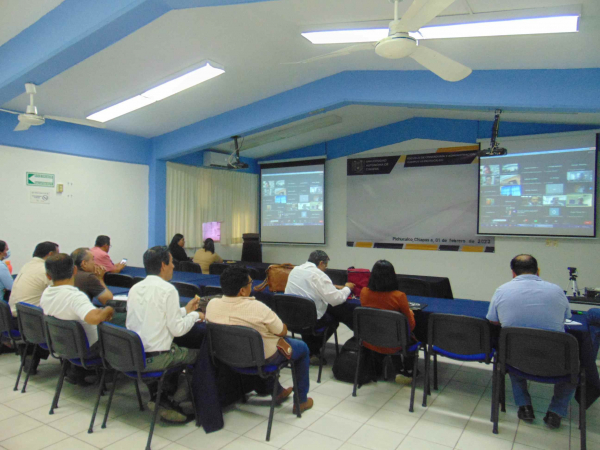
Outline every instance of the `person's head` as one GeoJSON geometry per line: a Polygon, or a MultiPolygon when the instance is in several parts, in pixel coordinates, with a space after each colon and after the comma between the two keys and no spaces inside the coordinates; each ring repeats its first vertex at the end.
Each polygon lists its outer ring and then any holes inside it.
{"type": "Polygon", "coordinates": [[[214,254],[215,252],[215,248],[213,239],[209,238],[208,238],[204,241],[203,246],[204,250],[206,251],[214,254]]]}
{"type": "Polygon", "coordinates": [[[44,241],[46,242],[39,243],[34,250],[33,257],[37,257],[40,258],[45,259],[55,254],[59,253],[59,248],[58,244],[48,241],[44,241]]]}
{"type": "Polygon", "coordinates": [[[95,245],[95,247],[101,248],[104,251],[108,253],[109,250],[111,246],[110,241],[110,237],[103,235],[101,235],[96,238],[95,245]]]}
{"type": "Polygon", "coordinates": [[[73,261],[70,255],[62,253],[58,253],[50,256],[46,259],[45,264],[46,273],[47,277],[55,283],[60,281],[71,280],[74,276],[76,272],[73,261]]]}
{"type": "Polygon", "coordinates": [[[144,267],[148,275],[155,275],[160,277],[166,281],[170,281],[172,279],[174,267],[172,255],[171,254],[166,246],[156,246],[149,249],[144,253],[143,258],[144,267]]]}
{"type": "Polygon", "coordinates": [[[488,185],[492,185],[492,177],[490,176],[486,176],[485,179],[485,184],[488,185]]]}
{"type": "Polygon", "coordinates": [[[9,249],[8,245],[5,241],[1,240],[0,241],[0,261],[5,259],[9,257],[9,249]]]}
{"type": "Polygon", "coordinates": [[[388,260],[379,260],[374,265],[372,269],[368,284],[368,288],[372,291],[387,292],[398,290],[398,282],[394,267],[388,260]]]}
{"type": "Polygon", "coordinates": [[[328,263],[330,259],[324,251],[320,250],[315,250],[309,255],[308,262],[315,264],[318,268],[324,272],[326,270],[328,263]]]}
{"type": "Polygon", "coordinates": [[[539,275],[539,270],[538,266],[537,261],[533,256],[526,254],[521,254],[514,257],[511,261],[510,266],[513,273],[513,278],[520,275],[530,274],[535,275],[539,275]]]}
{"type": "Polygon", "coordinates": [[[173,237],[170,244],[169,243],[169,248],[173,248],[177,246],[184,247],[185,243],[185,240],[183,235],[179,233],[178,233],[173,236],[173,237]]]}
{"type": "Polygon", "coordinates": [[[87,248],[79,248],[71,253],[71,257],[73,260],[75,266],[80,270],[93,273],[96,266],[94,261],[94,257],[90,250],[86,247],[87,248]]]}
{"type": "Polygon", "coordinates": [[[241,296],[246,297],[250,295],[252,288],[252,280],[249,274],[249,270],[244,266],[236,264],[227,268],[220,276],[221,286],[224,296],[233,297],[241,296]]]}

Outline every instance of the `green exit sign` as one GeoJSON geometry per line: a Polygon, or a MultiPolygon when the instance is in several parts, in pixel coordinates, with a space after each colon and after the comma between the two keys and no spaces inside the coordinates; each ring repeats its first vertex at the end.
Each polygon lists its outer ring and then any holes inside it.
{"type": "Polygon", "coordinates": [[[33,172],[26,172],[26,186],[47,187],[55,187],[55,176],[56,175],[52,174],[33,172]]]}

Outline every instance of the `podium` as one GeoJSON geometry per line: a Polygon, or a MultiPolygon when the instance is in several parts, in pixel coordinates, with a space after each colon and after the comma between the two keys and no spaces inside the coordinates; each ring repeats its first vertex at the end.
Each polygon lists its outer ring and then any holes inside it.
{"type": "Polygon", "coordinates": [[[242,256],[241,258],[242,262],[257,262],[262,263],[262,250],[260,242],[260,238],[258,233],[247,233],[243,235],[243,239],[242,256]]]}

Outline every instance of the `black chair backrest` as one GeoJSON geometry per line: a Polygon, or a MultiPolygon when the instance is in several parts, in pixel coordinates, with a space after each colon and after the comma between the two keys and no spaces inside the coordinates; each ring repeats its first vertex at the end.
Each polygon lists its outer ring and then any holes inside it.
{"type": "Polygon", "coordinates": [[[449,314],[443,314],[437,313],[429,315],[428,326],[428,343],[448,352],[464,355],[486,354],[486,363],[490,363],[492,350],[491,341],[491,327],[487,320],[478,318],[449,314]]]}
{"type": "Polygon", "coordinates": [[[174,269],[176,271],[181,271],[180,266],[180,261],[173,259],[174,269]]]}
{"type": "Polygon", "coordinates": [[[74,320],[63,320],[50,316],[45,316],[45,321],[47,328],[48,336],[49,340],[48,344],[51,350],[59,356],[68,359],[73,359],[80,358],[82,360],[88,356],[89,344],[84,330],[82,324],[74,320]]]}
{"type": "Polygon", "coordinates": [[[335,269],[326,269],[324,274],[328,275],[332,282],[336,285],[344,285],[346,284],[348,279],[347,270],[335,269]]]}
{"type": "Polygon", "coordinates": [[[203,295],[206,296],[219,295],[223,295],[222,287],[218,286],[203,286],[203,295]]]}
{"type": "Polygon", "coordinates": [[[133,279],[134,285],[144,280],[146,278],[144,277],[137,276],[133,277],[133,279]]]}
{"type": "Polygon", "coordinates": [[[106,273],[104,277],[104,282],[105,280],[106,285],[110,286],[127,288],[131,288],[135,284],[132,276],[124,274],[116,273],[106,273]]]}
{"type": "Polygon", "coordinates": [[[556,377],[571,376],[571,383],[577,384],[579,372],[579,346],[576,338],[568,333],[529,328],[507,327],[501,330],[499,342],[499,361],[502,368],[506,363],[522,372],[540,377],[556,377]]]}
{"type": "Polygon", "coordinates": [[[408,295],[420,296],[431,297],[430,289],[429,285],[426,281],[401,275],[397,275],[398,285],[398,289],[408,295]]]}
{"type": "Polygon", "coordinates": [[[273,299],[274,311],[288,328],[289,331],[300,333],[303,330],[308,330],[314,327],[317,321],[317,312],[315,303],[310,299],[294,295],[278,294],[274,294],[273,299]]]}
{"type": "Polygon", "coordinates": [[[209,267],[209,274],[214,275],[221,275],[230,265],[231,264],[221,263],[212,263],[209,267]]]}
{"type": "Polygon", "coordinates": [[[9,304],[5,300],[0,300],[0,333],[8,332],[12,330],[11,321],[11,312],[9,304]]]}
{"type": "Polygon", "coordinates": [[[265,361],[263,341],[260,333],[256,330],[248,327],[208,323],[207,326],[209,341],[209,347],[211,356],[232,367],[239,368],[260,367],[264,365],[265,361]]]}
{"type": "Polygon", "coordinates": [[[108,323],[102,322],[98,327],[98,333],[101,358],[113,368],[122,372],[142,372],[145,366],[145,354],[141,339],[138,334],[125,328],[108,323]]]}
{"type": "Polygon", "coordinates": [[[19,329],[25,341],[31,344],[46,344],[47,340],[46,341],[44,316],[42,308],[23,302],[21,302],[16,305],[19,329]]]}
{"type": "Polygon", "coordinates": [[[398,312],[363,307],[359,307],[354,310],[354,331],[359,343],[365,341],[374,346],[380,347],[393,348],[402,347],[402,352],[407,355],[407,349],[410,345],[410,330],[408,320],[404,315],[398,312]]]}
{"type": "Polygon", "coordinates": [[[193,297],[197,295],[202,296],[201,289],[196,285],[189,283],[182,282],[178,282],[174,281],[175,282],[171,282],[178,291],[180,297],[193,297]]]}
{"type": "Polygon", "coordinates": [[[191,261],[181,261],[179,265],[179,270],[183,272],[188,272],[202,274],[201,266],[198,264],[191,261]]]}

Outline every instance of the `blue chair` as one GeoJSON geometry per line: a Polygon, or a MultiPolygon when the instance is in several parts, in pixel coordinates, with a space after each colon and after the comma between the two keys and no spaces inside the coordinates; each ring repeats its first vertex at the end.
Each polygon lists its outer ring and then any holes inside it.
{"type": "MultiPolygon", "coordinates": [[[[292,373],[294,389],[294,401],[297,416],[301,417],[299,397],[297,386],[295,365],[293,360],[286,360],[279,364],[266,365],[265,360],[263,340],[260,334],[257,330],[247,327],[207,323],[210,356],[215,364],[215,359],[220,361],[239,374],[259,376],[264,379],[273,378],[273,390],[266,439],[267,443],[270,439],[276,396],[276,390],[281,369],[290,365],[292,373]]],[[[242,403],[246,401],[245,395],[242,388],[242,403]]]]}
{"type": "MultiPolygon", "coordinates": [[[[146,449],[150,450],[151,443],[156,421],[160,407],[163,383],[166,375],[186,369],[186,365],[179,365],[164,370],[151,372],[144,372],[146,365],[146,354],[141,340],[138,334],[130,330],[103,321],[98,327],[100,353],[105,369],[103,373],[99,391],[88,433],[92,433],[96,414],[101,397],[105,374],[107,369],[112,369],[116,370],[102,425],[105,429],[119,374],[123,374],[135,382],[140,411],[144,410],[139,389],[139,383],[145,381],[158,380],[158,388],[154,412],[151,423],[146,449]]],[[[189,385],[189,379],[186,377],[189,385]]]]}
{"type": "Polygon", "coordinates": [[[321,376],[324,359],[324,352],[330,328],[334,326],[336,357],[339,353],[337,330],[338,323],[336,322],[324,327],[317,328],[317,312],[315,302],[310,299],[298,296],[286,294],[275,294],[272,299],[273,305],[273,309],[292,334],[293,338],[295,333],[307,335],[322,336],[322,343],[320,353],[320,359],[317,383],[321,383],[321,376]]]}
{"type": "MultiPolygon", "coordinates": [[[[69,363],[83,368],[86,370],[94,370],[103,369],[102,361],[97,350],[91,350],[89,344],[86,334],[81,323],[74,320],[63,320],[50,316],[45,316],[45,320],[49,349],[53,357],[61,360],[61,370],[57,384],[53,401],[49,412],[50,416],[54,413],[54,409],[58,407],[58,403],[67,369],[68,369],[69,363]]],[[[139,396],[138,399],[141,403],[139,396]]]]}
{"type": "MultiPolygon", "coordinates": [[[[408,318],[399,312],[363,307],[359,307],[354,310],[354,331],[359,347],[357,354],[357,360],[354,385],[352,395],[356,398],[361,355],[364,342],[377,347],[402,349],[394,355],[401,355],[405,358],[414,357],[409,412],[414,412],[414,399],[415,395],[419,350],[423,349],[425,353],[425,359],[427,359],[427,349],[421,342],[412,343],[408,318]]],[[[425,392],[427,386],[423,385],[425,392]]]]}
{"type": "MultiPolygon", "coordinates": [[[[506,373],[513,373],[531,381],[550,384],[555,384],[559,382],[569,382],[573,384],[577,384],[580,390],[579,422],[580,434],[580,450],[586,450],[586,381],[585,368],[580,364],[579,347],[577,339],[573,336],[564,332],[550,331],[530,328],[506,327],[501,330],[498,347],[499,351],[498,365],[495,374],[497,385],[504,385],[504,380],[506,373]]],[[[500,389],[496,389],[492,404],[493,412],[493,433],[498,435],[498,429],[500,394],[500,389]]]]}
{"type": "MultiPolygon", "coordinates": [[[[493,363],[493,374],[496,369],[496,353],[492,347],[490,323],[485,319],[449,314],[436,313],[429,316],[428,325],[428,354],[425,366],[425,385],[430,386],[431,356],[433,356],[433,379],[434,389],[438,390],[437,354],[455,360],[469,362],[473,361],[488,364],[493,363]]],[[[423,406],[427,407],[427,397],[424,392],[423,399],[423,406]]],[[[497,385],[493,380],[492,389],[494,393],[497,385]]]]}
{"type": "MultiPolygon", "coordinates": [[[[23,302],[16,304],[17,313],[17,317],[20,333],[26,345],[22,358],[14,390],[18,390],[18,385],[26,358],[29,349],[33,346],[32,361],[36,358],[39,347],[48,351],[47,339],[45,331],[44,315],[42,308],[23,302]]],[[[33,364],[31,364],[27,373],[21,393],[25,393],[27,384],[33,368],[33,364]]]]}

